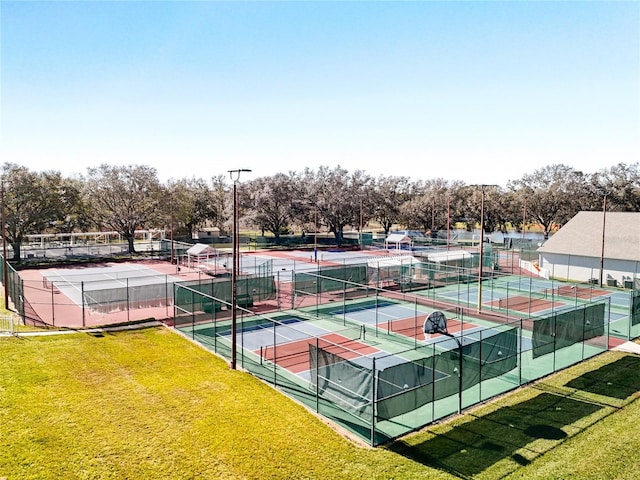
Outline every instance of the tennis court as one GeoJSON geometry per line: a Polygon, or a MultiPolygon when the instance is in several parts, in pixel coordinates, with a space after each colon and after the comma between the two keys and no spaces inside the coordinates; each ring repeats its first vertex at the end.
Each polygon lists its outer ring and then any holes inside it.
{"type": "MultiPolygon", "coordinates": [[[[309,345],[316,343],[317,338],[329,344],[333,350],[341,352],[349,358],[375,353],[379,350],[364,344],[355,339],[349,338],[321,327],[299,317],[291,316],[249,325],[238,332],[242,348],[252,351],[260,357],[261,361],[268,361],[297,374],[309,370],[309,345]]],[[[217,334],[222,338],[231,342],[231,328],[217,329],[217,334]]]]}
{"type": "Polygon", "coordinates": [[[434,298],[470,306],[478,306],[479,299],[483,310],[519,317],[535,318],[559,312],[592,302],[609,299],[613,302],[617,301],[625,305],[629,305],[629,295],[592,286],[583,286],[539,278],[516,276],[504,276],[495,278],[483,280],[482,291],[478,287],[478,282],[445,286],[441,288],[415,292],[418,295],[430,296],[434,298]]]}
{"type": "Polygon", "coordinates": [[[158,285],[164,286],[167,282],[171,283],[182,281],[180,278],[169,275],[164,275],[153,269],[142,265],[116,264],[94,267],[87,267],[80,269],[51,269],[43,272],[43,287],[49,289],[56,289],[65,295],[77,305],[90,304],[98,304],[102,302],[96,299],[97,295],[92,295],[92,292],[125,288],[158,285]]]}
{"type": "MultiPolygon", "coordinates": [[[[358,357],[381,358],[384,365],[406,362],[410,356],[394,356],[394,352],[407,349],[406,345],[400,348],[390,339],[379,341],[372,332],[368,337],[363,323],[361,327],[344,328],[339,320],[316,319],[304,318],[295,315],[277,316],[249,321],[236,332],[238,344],[245,350],[253,352],[263,364],[269,362],[298,375],[308,381],[310,365],[309,354],[310,345],[321,345],[327,350],[346,359],[357,361],[358,357]]],[[[208,324],[182,329],[196,334],[215,336],[220,340],[231,343],[232,338],[231,325],[227,322],[221,322],[220,326],[213,329],[208,324]]]]}
{"type": "Polygon", "coordinates": [[[79,327],[115,324],[152,318],[161,319],[169,318],[172,313],[173,295],[173,286],[176,282],[197,281],[208,276],[199,271],[158,260],[143,260],[130,262],[103,262],[52,268],[26,269],[19,272],[22,291],[19,296],[25,300],[21,307],[27,323],[75,328],[79,327]]]}
{"type": "MultiPolygon", "coordinates": [[[[302,271],[291,271],[286,289],[280,282],[276,300],[277,312],[242,311],[237,334],[238,362],[241,367],[374,445],[420,427],[437,419],[541,377],[563,367],[607,349],[606,304],[591,305],[584,291],[569,300],[559,294],[575,293],[548,282],[519,279],[517,283],[488,279],[482,285],[483,312],[476,312],[479,288],[476,282],[443,287],[403,291],[405,275],[413,275],[413,265],[395,265],[393,270],[384,270],[385,277],[397,274],[389,288],[380,286],[381,271],[368,258],[365,263],[344,262],[337,265],[304,264],[302,271]],[[446,330],[425,335],[425,319],[438,311],[446,320],[446,330]],[[505,314],[512,310],[518,312],[516,319],[505,314]],[[519,312],[512,307],[525,308],[528,312],[519,312]]],[[[205,294],[185,287],[184,302],[176,305],[175,324],[180,331],[228,359],[232,341],[229,319],[201,309],[216,298],[194,300],[195,296],[205,294]]]]}
{"type": "MultiPolygon", "coordinates": [[[[379,298],[376,302],[367,301],[354,303],[347,306],[339,306],[324,312],[337,318],[368,327],[374,327],[373,336],[378,330],[389,334],[396,334],[423,342],[430,342],[437,338],[440,334],[428,335],[424,333],[424,323],[426,319],[434,310],[417,305],[403,304],[393,301],[379,298]]],[[[461,321],[461,312],[449,313],[447,325],[449,333],[471,330],[478,327],[474,323],[461,321]]]]}
{"type": "Polygon", "coordinates": [[[505,296],[496,300],[492,301],[490,305],[495,309],[503,310],[507,312],[514,311],[530,315],[533,314],[547,314],[566,306],[567,304],[560,302],[543,298],[538,298],[520,295],[516,295],[512,296],[505,296]]]}

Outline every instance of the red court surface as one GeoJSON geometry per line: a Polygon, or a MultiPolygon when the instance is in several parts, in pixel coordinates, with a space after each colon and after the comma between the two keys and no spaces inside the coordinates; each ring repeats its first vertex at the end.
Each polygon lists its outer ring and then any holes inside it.
{"type": "MultiPolygon", "coordinates": [[[[389,331],[406,336],[410,338],[415,338],[423,341],[428,339],[424,333],[424,322],[428,315],[426,314],[410,318],[381,323],[378,328],[385,331],[389,331]]],[[[447,333],[454,334],[462,329],[465,331],[479,328],[475,324],[467,322],[461,322],[457,319],[447,318],[447,333]]],[[[431,334],[429,338],[433,339],[445,335],[439,334],[431,334]]]]}
{"type": "Polygon", "coordinates": [[[489,303],[492,307],[507,310],[513,310],[527,313],[534,312],[532,313],[548,310],[565,306],[565,303],[542,299],[530,298],[526,296],[517,295],[519,296],[512,296],[495,300],[489,303]]]}
{"type": "MultiPolygon", "coordinates": [[[[310,369],[309,358],[309,345],[316,345],[316,338],[310,338],[302,340],[279,345],[276,344],[275,353],[273,347],[255,351],[256,354],[273,363],[275,358],[275,363],[279,366],[285,368],[294,373],[300,373],[310,369]]],[[[319,338],[320,346],[325,350],[338,355],[346,359],[350,359],[379,352],[380,350],[362,343],[356,340],[351,340],[338,334],[330,333],[319,338]]]]}
{"type": "Polygon", "coordinates": [[[133,262],[114,262],[92,263],[64,266],[57,265],[44,269],[26,269],[19,272],[23,281],[24,291],[26,321],[38,325],[46,324],[54,327],[77,328],[99,326],[151,319],[161,320],[170,319],[173,315],[173,307],[170,305],[115,311],[107,313],[95,312],[85,309],[59,290],[45,287],[43,280],[47,270],[55,269],[58,273],[68,270],[72,273],[78,273],[87,268],[106,267],[124,265],[134,268],[144,270],[150,269],[161,276],[165,275],[178,278],[182,281],[191,280],[197,280],[205,274],[197,270],[181,266],[179,270],[177,266],[166,261],[142,260],[133,262]]]}
{"type": "Polygon", "coordinates": [[[548,294],[552,294],[565,297],[576,297],[582,299],[589,299],[591,298],[609,295],[612,293],[610,291],[593,288],[570,285],[563,285],[555,288],[548,294]]]}

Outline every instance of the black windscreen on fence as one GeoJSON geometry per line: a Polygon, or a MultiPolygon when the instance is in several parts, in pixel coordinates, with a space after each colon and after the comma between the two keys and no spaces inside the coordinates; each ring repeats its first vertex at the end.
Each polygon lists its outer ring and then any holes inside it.
{"type": "Polygon", "coordinates": [[[403,363],[386,368],[377,372],[377,418],[384,420],[409,412],[432,401],[433,397],[433,385],[434,379],[443,377],[445,375],[433,369],[434,356],[419,360],[403,363]]]}
{"type": "MultiPolygon", "coordinates": [[[[383,420],[411,411],[432,401],[459,394],[460,384],[458,374],[460,366],[458,350],[451,350],[421,360],[402,363],[378,371],[377,392],[377,418],[383,420]]],[[[490,334],[480,340],[466,344],[462,348],[463,353],[462,376],[463,390],[470,388],[482,381],[496,377],[508,372],[517,367],[518,357],[517,345],[518,339],[518,328],[512,328],[495,334],[490,334]]]]}
{"type": "MultiPolygon", "coordinates": [[[[479,378],[472,383],[474,384],[486,380],[497,377],[512,370],[517,367],[518,361],[518,329],[514,327],[496,334],[484,336],[481,341],[470,345],[470,351],[464,353],[474,359],[479,358],[480,362],[479,378]]],[[[465,377],[469,375],[466,364],[463,369],[465,377]]]]}
{"type": "Polygon", "coordinates": [[[294,291],[312,294],[341,291],[347,288],[353,288],[357,285],[364,285],[368,283],[367,268],[365,263],[360,265],[355,265],[323,268],[313,273],[295,273],[294,280],[294,291]],[[353,284],[349,286],[349,282],[353,284]]]}
{"type": "Polygon", "coordinates": [[[311,378],[311,385],[317,388],[318,395],[340,405],[346,410],[359,416],[369,417],[371,412],[372,386],[372,370],[342,357],[325,349],[309,343],[309,358],[311,378]]]}
{"type": "MultiPolygon", "coordinates": [[[[273,277],[246,276],[238,279],[236,285],[238,303],[241,307],[249,303],[249,300],[256,301],[266,300],[275,298],[276,292],[275,281],[273,277]]],[[[232,283],[230,279],[227,278],[223,279],[212,279],[205,281],[193,281],[181,282],[179,285],[188,287],[206,295],[230,304],[232,300],[232,283]]],[[[192,302],[191,294],[185,289],[179,289],[176,293],[175,304],[180,305],[192,302]]],[[[197,300],[206,307],[211,303],[211,299],[200,297],[197,300]]]]}
{"type": "Polygon", "coordinates": [[[633,296],[631,304],[631,325],[634,326],[640,323],[640,290],[636,290],[633,292],[633,296]]]}
{"type": "Polygon", "coordinates": [[[533,334],[533,357],[535,358],[588,339],[603,335],[605,331],[605,322],[606,304],[598,303],[575,310],[536,319],[534,323],[533,334]]]}

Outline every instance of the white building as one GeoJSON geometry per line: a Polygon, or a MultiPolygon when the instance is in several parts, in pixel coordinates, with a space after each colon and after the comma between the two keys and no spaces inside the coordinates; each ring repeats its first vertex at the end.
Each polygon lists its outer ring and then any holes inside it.
{"type": "Polygon", "coordinates": [[[571,281],[601,283],[610,286],[632,288],[635,282],[636,288],[640,288],[640,212],[612,212],[584,211],[579,213],[561,228],[538,249],[539,257],[539,267],[548,271],[551,278],[571,281]]]}

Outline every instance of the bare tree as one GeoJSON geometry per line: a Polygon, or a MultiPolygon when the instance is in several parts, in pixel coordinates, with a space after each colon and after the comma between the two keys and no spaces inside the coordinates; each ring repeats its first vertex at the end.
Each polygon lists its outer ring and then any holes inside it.
{"type": "Polygon", "coordinates": [[[596,209],[602,206],[604,192],[608,195],[607,208],[613,210],[632,212],[636,212],[640,211],[640,164],[636,163],[631,165],[621,164],[615,165],[608,169],[603,169],[592,176],[593,196],[591,208],[596,209]]]}
{"type": "Polygon", "coordinates": [[[372,218],[379,222],[383,229],[386,235],[388,235],[392,227],[400,221],[401,217],[401,208],[411,197],[410,182],[408,177],[379,176],[372,186],[372,190],[369,196],[368,202],[372,203],[372,218]]]}
{"type": "Polygon", "coordinates": [[[294,218],[294,212],[295,184],[291,176],[283,174],[278,174],[268,177],[262,177],[247,183],[246,187],[252,208],[251,221],[263,231],[271,232],[278,240],[282,233],[287,231],[294,218]]]}
{"type": "Polygon", "coordinates": [[[162,191],[155,168],[135,165],[127,166],[112,166],[103,164],[95,168],[89,168],[85,186],[87,198],[92,208],[94,216],[94,223],[100,228],[105,228],[118,232],[127,240],[129,253],[135,253],[135,229],[143,229],[157,224],[161,219],[162,208],[160,208],[162,191]]]}
{"type": "Polygon", "coordinates": [[[325,166],[320,166],[317,172],[306,169],[300,181],[306,186],[309,202],[315,209],[322,224],[327,226],[334,235],[338,246],[342,245],[343,241],[344,227],[348,225],[359,225],[361,208],[360,201],[372,180],[370,176],[359,170],[350,175],[348,171],[340,166],[331,169],[325,166]]]}
{"type": "Polygon", "coordinates": [[[539,169],[509,184],[509,188],[526,192],[527,204],[527,211],[529,216],[543,226],[545,238],[548,238],[552,225],[556,224],[561,226],[583,209],[589,199],[589,187],[584,174],[566,165],[556,164],[539,169]]]}
{"type": "Polygon", "coordinates": [[[194,238],[194,233],[198,228],[204,226],[209,221],[215,224],[219,222],[219,217],[223,215],[222,211],[219,211],[216,204],[213,200],[213,193],[207,181],[200,178],[192,177],[169,181],[166,188],[169,199],[168,206],[170,210],[164,214],[172,217],[175,228],[183,228],[189,241],[194,238]]]}

